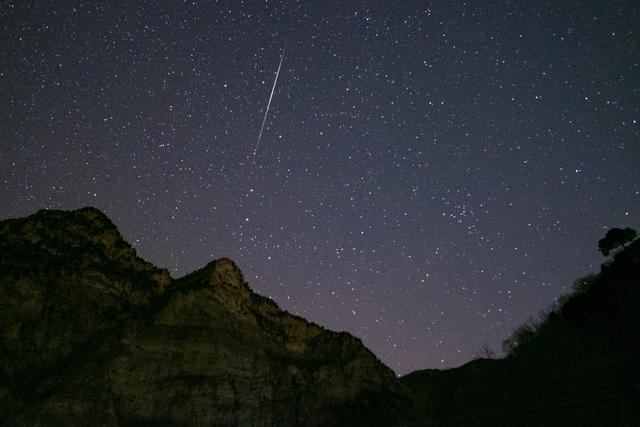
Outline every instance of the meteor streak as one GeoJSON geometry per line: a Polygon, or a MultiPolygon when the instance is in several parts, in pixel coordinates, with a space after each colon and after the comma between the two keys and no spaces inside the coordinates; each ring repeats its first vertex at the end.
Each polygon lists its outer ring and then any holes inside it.
{"type": "Polygon", "coordinates": [[[279,74],[283,60],[285,52],[285,48],[283,48],[278,68],[276,74],[271,92],[268,101],[266,109],[262,123],[253,155],[255,156],[259,147],[263,131],[266,121],[270,106],[276,86],[279,74]]]}

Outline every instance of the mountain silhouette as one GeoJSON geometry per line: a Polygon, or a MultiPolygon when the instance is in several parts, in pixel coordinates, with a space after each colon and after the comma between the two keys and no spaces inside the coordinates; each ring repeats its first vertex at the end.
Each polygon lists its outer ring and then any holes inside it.
{"type": "Polygon", "coordinates": [[[602,265],[600,273],[577,280],[572,293],[560,299],[559,303],[535,320],[518,328],[505,343],[506,358],[500,359],[478,359],[458,368],[444,371],[428,370],[414,372],[400,379],[414,399],[416,411],[414,418],[429,425],[446,426],[640,426],[640,240],[636,240],[602,265]]]}
{"type": "Polygon", "coordinates": [[[599,273],[577,280],[574,291],[535,321],[519,327],[505,343],[505,359],[478,359],[456,369],[416,371],[399,379],[357,339],[346,332],[333,332],[282,310],[273,301],[252,292],[235,263],[223,257],[178,280],[139,257],[106,216],[97,209],[85,208],[74,211],[40,211],[30,217],[0,221],[0,425],[33,425],[305,426],[481,426],[640,425],[640,239],[616,248],[599,273]]]}
{"type": "Polygon", "coordinates": [[[251,292],[236,264],[222,258],[179,280],[139,258],[108,218],[96,209],[86,208],[71,212],[41,211],[27,218],[2,221],[0,227],[0,411],[10,425],[266,425],[387,425],[402,418],[400,387],[396,376],[356,338],[347,333],[332,332],[279,309],[275,302],[251,292]]]}

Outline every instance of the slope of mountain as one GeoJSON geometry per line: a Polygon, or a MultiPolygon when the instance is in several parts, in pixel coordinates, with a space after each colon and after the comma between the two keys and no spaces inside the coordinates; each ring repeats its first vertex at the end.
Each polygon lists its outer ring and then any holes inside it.
{"type": "Polygon", "coordinates": [[[413,396],[417,411],[414,415],[415,421],[441,426],[558,426],[562,425],[599,426],[640,426],[640,240],[636,240],[603,266],[600,273],[578,280],[574,292],[536,323],[521,326],[506,343],[507,358],[497,360],[475,360],[459,368],[445,371],[430,370],[414,372],[400,379],[413,396]]]}
{"type": "Polygon", "coordinates": [[[0,410],[7,425],[309,425],[389,425],[404,419],[406,400],[396,376],[351,334],[331,332],[281,310],[275,303],[252,292],[234,262],[222,258],[183,278],[174,280],[166,270],[157,268],[137,257],[134,249],[124,241],[111,221],[96,209],[86,208],[71,212],[41,211],[27,218],[0,222],[0,410]]]}
{"type": "Polygon", "coordinates": [[[640,239],[630,244],[607,261],[599,274],[578,280],[575,291],[535,324],[522,325],[506,343],[508,357],[496,360],[478,359],[456,369],[417,371],[398,380],[356,337],[331,331],[280,310],[274,302],[251,291],[235,263],[223,257],[179,280],[139,258],[108,218],[97,209],[87,208],[75,212],[41,211],[27,218],[0,221],[0,425],[99,425],[336,426],[340,425],[395,426],[481,426],[640,425],[640,239]]]}

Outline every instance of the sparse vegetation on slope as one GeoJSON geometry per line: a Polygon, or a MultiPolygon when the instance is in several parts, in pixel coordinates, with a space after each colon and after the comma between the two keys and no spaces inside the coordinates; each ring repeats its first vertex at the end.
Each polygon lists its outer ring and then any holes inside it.
{"type": "Polygon", "coordinates": [[[505,343],[507,358],[498,360],[476,360],[460,368],[446,371],[418,371],[401,379],[412,391],[416,404],[416,420],[443,425],[505,426],[614,425],[627,426],[638,425],[640,412],[640,241],[626,242],[626,247],[609,263],[603,265],[599,274],[591,275],[576,281],[573,292],[565,297],[539,321],[519,327],[505,343]]]}

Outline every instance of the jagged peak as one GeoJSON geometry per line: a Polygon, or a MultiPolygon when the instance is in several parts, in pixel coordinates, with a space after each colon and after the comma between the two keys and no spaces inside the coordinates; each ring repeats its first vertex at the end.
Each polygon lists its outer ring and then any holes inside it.
{"type": "Polygon", "coordinates": [[[196,270],[176,280],[180,288],[187,290],[193,288],[199,288],[205,284],[213,288],[219,288],[224,287],[234,289],[244,289],[251,291],[247,283],[245,282],[243,274],[235,262],[225,256],[212,261],[203,267],[196,270]]]}
{"type": "Polygon", "coordinates": [[[241,271],[231,259],[225,257],[215,260],[211,263],[213,271],[211,272],[210,283],[212,286],[227,285],[236,288],[241,288],[248,287],[241,271]]]}
{"type": "Polygon", "coordinates": [[[33,243],[47,241],[54,245],[67,244],[83,245],[89,240],[102,242],[105,246],[111,246],[118,243],[122,246],[127,246],[117,228],[109,218],[100,210],[90,207],[86,207],[74,211],[54,210],[40,210],[34,214],[23,218],[8,219],[1,222],[2,227],[0,232],[11,233],[12,230],[33,243]]]}
{"type": "Polygon", "coordinates": [[[105,213],[99,209],[91,206],[87,206],[74,210],[67,210],[45,209],[38,210],[36,213],[23,219],[38,218],[61,218],[80,217],[85,219],[89,219],[109,228],[117,228],[105,213]]]}
{"type": "MultiPolygon", "coordinates": [[[[0,246],[19,247],[28,254],[35,250],[40,252],[39,258],[45,257],[61,271],[74,271],[98,268],[106,262],[116,261],[134,270],[157,273],[158,289],[164,289],[171,280],[168,273],[137,256],[136,250],[125,240],[114,223],[99,209],[92,207],[85,207],[72,211],[44,209],[26,217],[0,221],[0,246]]],[[[34,258],[29,258],[36,269],[48,268],[34,258]]]]}

